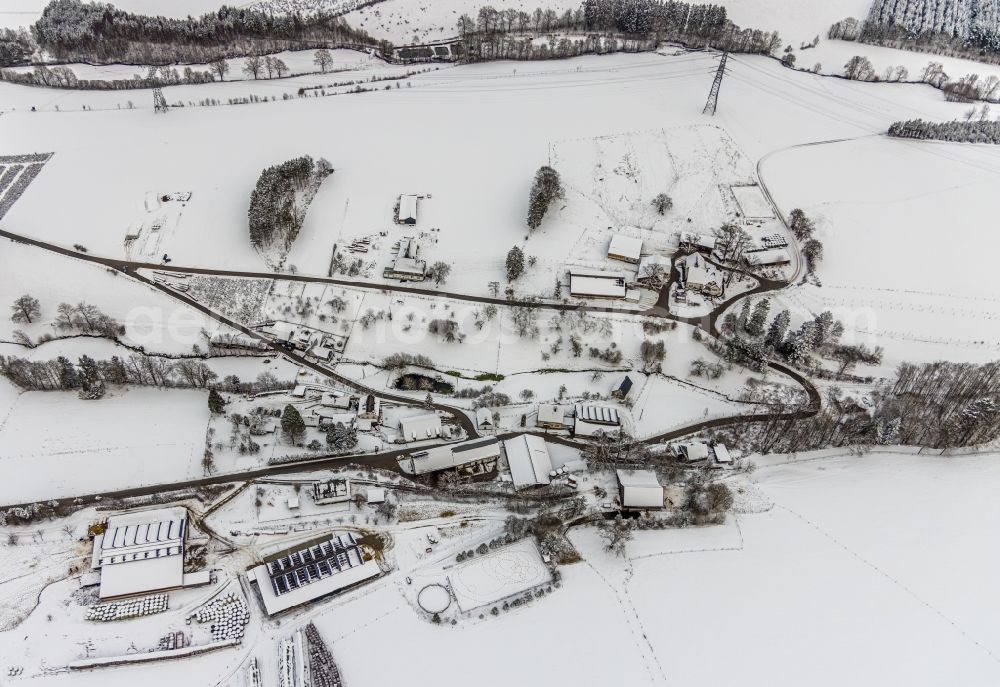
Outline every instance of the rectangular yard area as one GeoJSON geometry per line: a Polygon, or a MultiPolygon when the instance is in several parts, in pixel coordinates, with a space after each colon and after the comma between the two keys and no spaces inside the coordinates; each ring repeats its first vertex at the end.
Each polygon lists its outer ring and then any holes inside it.
{"type": "Polygon", "coordinates": [[[192,390],[130,389],[114,388],[102,400],[80,400],[74,392],[26,392],[19,395],[0,429],[0,471],[11,478],[0,483],[0,504],[13,504],[125,489],[152,484],[181,481],[202,476],[201,463],[209,414],[205,392],[192,390]]]}
{"type": "Polygon", "coordinates": [[[536,544],[530,539],[524,539],[513,544],[475,558],[453,569],[448,579],[459,608],[465,612],[500,601],[551,581],[551,573],[542,560],[536,544]]]}

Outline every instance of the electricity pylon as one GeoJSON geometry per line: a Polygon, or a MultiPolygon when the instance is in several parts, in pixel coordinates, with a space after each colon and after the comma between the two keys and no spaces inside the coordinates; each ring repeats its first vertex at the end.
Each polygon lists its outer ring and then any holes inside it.
{"type": "Polygon", "coordinates": [[[717,107],[719,93],[727,61],[728,52],[724,52],[715,76],[707,101],[703,110],[703,114],[714,115],[717,107]]]}

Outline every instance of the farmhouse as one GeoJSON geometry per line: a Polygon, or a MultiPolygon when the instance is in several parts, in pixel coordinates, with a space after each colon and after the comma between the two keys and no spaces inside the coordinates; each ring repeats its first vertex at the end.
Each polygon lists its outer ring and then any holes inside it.
{"type": "Polygon", "coordinates": [[[351,497],[350,488],[350,481],[347,479],[328,479],[330,480],[313,482],[312,486],[314,503],[318,505],[325,505],[349,501],[351,497]]]}
{"type": "Polygon", "coordinates": [[[210,581],[209,570],[191,574],[184,574],[184,544],[187,531],[187,510],[180,507],[126,513],[110,517],[103,533],[96,536],[94,542],[93,567],[100,570],[99,598],[103,600],[206,584],[210,581]]]}
{"type": "Polygon", "coordinates": [[[688,250],[693,250],[710,253],[716,248],[716,238],[708,235],[700,234],[693,232],[684,231],[679,233],[679,245],[681,249],[688,250]]]}
{"type": "Polygon", "coordinates": [[[522,434],[511,439],[503,441],[504,449],[515,489],[520,489],[532,486],[550,484],[551,461],[545,441],[539,436],[528,434],[522,434]]]}
{"type": "Polygon", "coordinates": [[[417,218],[417,195],[401,195],[399,198],[399,209],[397,222],[400,224],[412,225],[416,224],[417,218]]]}
{"type": "Polygon", "coordinates": [[[627,374],[616,386],[611,392],[613,397],[622,400],[627,398],[633,386],[633,382],[627,374]]]}
{"type": "Polygon", "coordinates": [[[591,437],[600,433],[613,434],[621,424],[617,409],[612,407],[577,404],[574,411],[574,436],[591,437]]]}
{"type": "Polygon", "coordinates": [[[618,469],[616,473],[619,486],[619,498],[623,509],[661,509],[664,505],[664,492],[654,472],[649,470],[632,470],[618,469]]]}
{"type": "Polygon", "coordinates": [[[608,258],[617,260],[633,264],[639,264],[641,256],[642,240],[628,237],[616,234],[612,237],[607,254],[608,258]]]}
{"type": "Polygon", "coordinates": [[[442,429],[441,420],[435,413],[427,413],[419,415],[401,418],[399,422],[399,428],[403,441],[408,442],[425,440],[440,437],[442,429]]]}
{"type": "Polygon", "coordinates": [[[266,613],[271,616],[354,586],[378,576],[381,572],[378,563],[364,554],[350,532],[328,534],[307,540],[293,546],[278,550],[263,557],[261,563],[247,571],[247,579],[257,590],[266,613]]]}
{"type": "Polygon", "coordinates": [[[749,265],[756,267],[776,266],[785,265],[790,263],[790,256],[787,250],[783,248],[776,248],[776,249],[748,252],[743,255],[749,265]]]}
{"type": "Polygon", "coordinates": [[[358,413],[357,418],[364,420],[370,420],[376,423],[381,420],[381,403],[379,398],[371,393],[362,397],[359,402],[358,413]]]}
{"type": "Polygon", "coordinates": [[[392,264],[383,270],[383,277],[389,279],[399,279],[403,281],[424,281],[426,274],[426,262],[418,258],[419,246],[415,238],[402,238],[400,242],[398,252],[392,264]]]}
{"type": "Polygon", "coordinates": [[[617,272],[603,272],[587,270],[570,270],[570,293],[572,297],[623,299],[626,295],[626,279],[623,273],[617,272]]]}
{"type": "Polygon", "coordinates": [[[681,274],[685,288],[690,290],[699,292],[711,297],[716,297],[722,295],[723,291],[721,278],[716,269],[705,260],[704,256],[697,253],[693,253],[678,259],[678,268],[681,274]]]}
{"type": "Polygon", "coordinates": [[[548,429],[565,429],[567,425],[565,420],[565,416],[561,406],[552,404],[541,404],[538,408],[536,422],[536,426],[548,429]]]}
{"type": "Polygon", "coordinates": [[[487,473],[493,470],[500,455],[500,441],[495,438],[486,438],[415,452],[400,461],[400,465],[403,470],[412,474],[419,475],[463,467],[465,473],[470,475],[487,473]]]}

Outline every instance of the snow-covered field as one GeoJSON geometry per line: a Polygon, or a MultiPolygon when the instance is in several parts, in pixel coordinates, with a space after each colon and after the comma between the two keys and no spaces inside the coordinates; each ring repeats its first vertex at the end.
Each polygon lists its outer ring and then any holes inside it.
{"type": "Polygon", "coordinates": [[[782,150],[767,159],[760,170],[774,190],[775,199],[784,212],[798,206],[817,221],[826,253],[819,271],[822,287],[803,285],[784,292],[777,299],[799,317],[829,309],[846,324],[846,339],[886,348],[885,369],[890,372],[899,361],[966,360],[984,362],[1000,355],[1000,283],[989,278],[1000,243],[995,233],[983,230],[983,220],[996,214],[992,191],[1000,174],[1000,154],[990,147],[931,143],[922,145],[894,139],[861,138],[844,142],[782,150]]]}
{"type": "Polygon", "coordinates": [[[0,426],[0,464],[5,474],[18,477],[0,484],[0,503],[19,503],[162,483],[178,482],[203,476],[202,457],[209,414],[205,391],[165,390],[146,388],[115,389],[100,401],[81,401],[74,392],[26,392],[19,395],[0,426]]]}

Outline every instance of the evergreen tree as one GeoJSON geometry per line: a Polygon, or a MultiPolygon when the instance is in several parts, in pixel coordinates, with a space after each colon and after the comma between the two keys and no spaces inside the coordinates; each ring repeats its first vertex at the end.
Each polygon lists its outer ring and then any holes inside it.
{"type": "Polygon", "coordinates": [[[770,308],[770,301],[766,299],[757,302],[754,307],[753,312],[747,324],[746,329],[747,333],[753,336],[760,336],[764,330],[764,325],[768,316],[770,308]]]}
{"type": "Polygon", "coordinates": [[[529,197],[529,205],[527,221],[529,228],[534,229],[539,227],[552,201],[558,198],[565,197],[558,171],[548,166],[543,166],[536,173],[529,197]]]}
{"type": "Polygon", "coordinates": [[[296,408],[290,404],[286,405],[281,418],[281,427],[285,435],[292,440],[293,444],[298,444],[304,435],[306,430],[305,424],[300,414],[296,408]]]}
{"type": "Polygon", "coordinates": [[[772,321],[765,337],[765,344],[770,348],[776,350],[780,347],[785,338],[790,322],[790,312],[786,309],[777,314],[772,321]]]}
{"type": "Polygon", "coordinates": [[[518,246],[514,246],[509,251],[506,258],[506,273],[508,282],[516,281],[523,273],[525,261],[523,252],[518,246]]]}
{"type": "Polygon", "coordinates": [[[59,356],[56,361],[59,368],[59,385],[61,389],[65,390],[80,389],[80,380],[76,369],[71,361],[67,358],[63,356],[59,356]]]}
{"type": "Polygon", "coordinates": [[[747,331],[751,314],[751,305],[749,299],[744,299],[738,319],[739,327],[742,331],[747,331]]]}
{"type": "Polygon", "coordinates": [[[211,389],[208,398],[208,406],[211,413],[216,415],[224,413],[225,408],[225,402],[220,393],[216,389],[211,389]]]}

